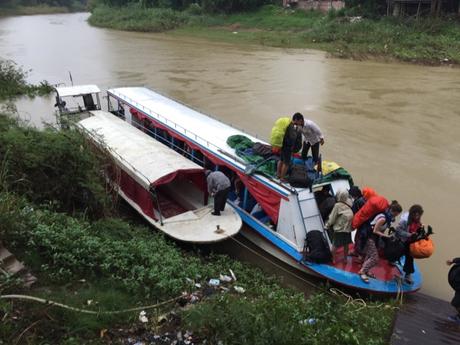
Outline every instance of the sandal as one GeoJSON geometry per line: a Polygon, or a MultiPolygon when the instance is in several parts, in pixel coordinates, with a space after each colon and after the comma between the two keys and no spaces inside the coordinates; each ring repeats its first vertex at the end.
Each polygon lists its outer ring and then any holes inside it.
{"type": "Polygon", "coordinates": [[[413,283],[413,280],[411,276],[410,275],[406,275],[404,279],[404,283],[410,285],[414,284],[413,283]]]}
{"type": "Polygon", "coordinates": [[[365,283],[368,284],[369,282],[369,278],[366,274],[362,273],[360,275],[361,280],[365,283]]]}

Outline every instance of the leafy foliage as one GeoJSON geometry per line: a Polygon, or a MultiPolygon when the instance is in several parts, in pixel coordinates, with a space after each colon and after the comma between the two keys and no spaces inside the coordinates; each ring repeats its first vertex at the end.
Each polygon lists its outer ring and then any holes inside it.
{"type": "Polygon", "coordinates": [[[184,10],[191,6],[198,6],[208,13],[231,13],[247,11],[251,11],[261,7],[261,6],[276,3],[280,5],[281,1],[273,0],[142,0],[138,1],[128,0],[99,0],[104,4],[110,6],[127,6],[139,2],[143,8],[151,7],[162,8],[168,8],[176,10],[184,10]]]}
{"type": "Polygon", "coordinates": [[[111,210],[111,200],[108,196],[101,173],[104,164],[110,164],[100,157],[88,147],[84,139],[78,132],[59,132],[51,128],[42,131],[24,126],[20,126],[16,121],[0,114],[0,160],[2,168],[0,172],[1,179],[0,187],[27,197],[31,201],[37,204],[45,203],[58,210],[74,213],[84,212],[91,217],[97,217],[111,210]]]}
{"type": "Polygon", "coordinates": [[[48,94],[52,91],[52,87],[46,81],[42,81],[39,85],[29,85],[26,80],[27,72],[13,62],[8,60],[0,60],[0,100],[21,95],[27,95],[31,96],[48,94]]]}
{"type": "Polygon", "coordinates": [[[360,304],[344,304],[342,299],[336,299],[324,294],[317,294],[307,299],[301,294],[271,286],[269,290],[250,300],[246,300],[232,295],[222,295],[205,303],[199,305],[185,313],[185,322],[188,327],[202,332],[205,337],[216,343],[220,340],[227,344],[258,344],[262,345],[273,344],[310,344],[315,345],[356,344],[385,344],[385,330],[390,328],[392,312],[390,308],[381,307],[373,303],[365,307],[360,304]]]}

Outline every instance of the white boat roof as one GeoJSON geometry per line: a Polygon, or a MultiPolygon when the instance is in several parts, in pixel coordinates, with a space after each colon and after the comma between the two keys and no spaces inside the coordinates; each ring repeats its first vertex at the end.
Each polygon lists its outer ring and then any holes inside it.
{"type": "MultiPolygon", "coordinates": [[[[220,121],[193,109],[186,105],[144,87],[121,87],[107,90],[109,93],[123,100],[136,107],[150,116],[159,120],[160,122],[165,123],[178,132],[206,148],[220,158],[230,162],[244,171],[248,163],[244,162],[241,158],[237,157],[234,149],[227,145],[227,138],[233,135],[243,135],[255,142],[260,142],[268,145],[268,143],[220,121]]],[[[262,180],[282,194],[286,194],[286,190],[280,188],[277,184],[262,176],[255,176],[255,178],[262,180]]]]}
{"type": "Polygon", "coordinates": [[[147,189],[159,179],[180,170],[186,170],[203,171],[204,169],[200,166],[187,159],[178,153],[155,140],[116,116],[110,113],[103,111],[92,111],[90,117],[78,122],[78,127],[86,131],[92,138],[106,149],[110,150],[117,161],[131,177],[147,189]]]}
{"type": "Polygon", "coordinates": [[[100,89],[95,85],[90,84],[92,85],[80,85],[72,86],[56,87],[55,89],[58,94],[60,97],[75,96],[81,96],[79,95],[98,93],[100,92],[100,89]]]}

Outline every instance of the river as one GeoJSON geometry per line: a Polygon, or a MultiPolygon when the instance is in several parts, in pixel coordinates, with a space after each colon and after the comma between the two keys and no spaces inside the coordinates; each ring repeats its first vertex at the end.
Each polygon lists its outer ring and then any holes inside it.
{"type": "MultiPolygon", "coordinates": [[[[323,158],[338,162],[351,172],[357,184],[371,186],[390,199],[398,199],[407,210],[413,203],[421,203],[425,210],[422,222],[434,226],[436,251],[430,259],[417,261],[424,276],[423,292],[448,300],[453,295],[446,278],[448,270],[445,260],[460,255],[460,231],[457,227],[456,214],[459,210],[460,177],[460,69],[365,61],[361,62],[327,58],[323,52],[227,44],[160,34],[121,32],[90,27],[86,22],[88,14],[87,13],[0,18],[0,57],[11,59],[31,70],[29,81],[36,82],[45,79],[52,83],[69,82],[69,70],[76,84],[94,83],[105,89],[109,87],[142,85],[159,90],[235,126],[267,139],[275,119],[299,111],[319,124],[325,134],[326,143],[322,148],[323,158]]],[[[37,125],[55,120],[50,111],[54,101],[50,98],[32,100],[22,99],[17,104],[20,115],[37,125]]]]}

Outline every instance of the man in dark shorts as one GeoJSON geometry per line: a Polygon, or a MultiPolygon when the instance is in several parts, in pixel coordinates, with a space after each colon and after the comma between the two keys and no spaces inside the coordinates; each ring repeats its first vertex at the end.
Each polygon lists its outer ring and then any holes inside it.
{"type": "Polygon", "coordinates": [[[457,315],[449,316],[448,319],[460,325],[460,257],[452,260],[446,260],[447,266],[454,265],[450,270],[448,276],[448,280],[451,287],[455,290],[455,294],[450,304],[457,310],[457,315]]]}
{"type": "Polygon", "coordinates": [[[279,180],[284,180],[288,169],[291,162],[292,153],[299,151],[302,145],[302,134],[301,130],[303,125],[304,119],[303,115],[299,113],[295,113],[292,118],[291,122],[287,128],[283,138],[283,141],[280,154],[280,161],[278,165],[277,173],[279,180]]]}
{"type": "Polygon", "coordinates": [[[214,197],[214,210],[211,214],[215,216],[220,216],[222,211],[224,211],[226,203],[230,189],[231,184],[230,180],[223,172],[219,171],[214,171],[206,170],[205,174],[207,181],[208,191],[210,195],[214,197]]]}

